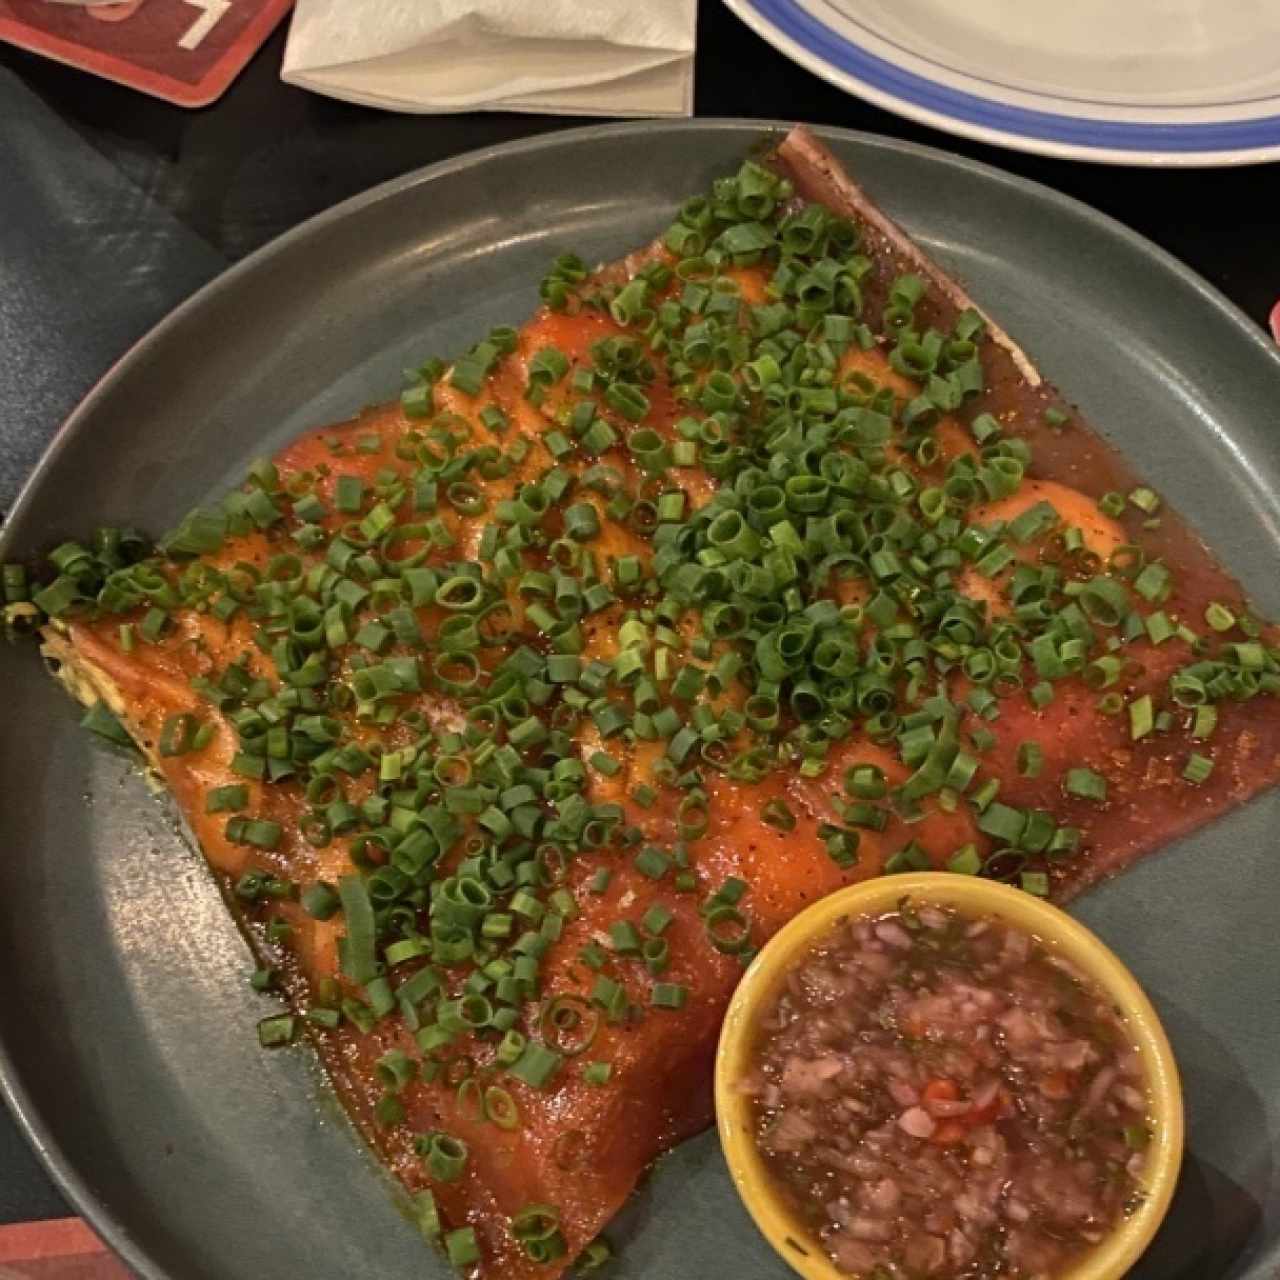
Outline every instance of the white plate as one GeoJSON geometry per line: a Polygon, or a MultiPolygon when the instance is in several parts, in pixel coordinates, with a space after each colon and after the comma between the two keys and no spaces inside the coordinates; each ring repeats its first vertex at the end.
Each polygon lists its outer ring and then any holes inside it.
{"type": "Polygon", "coordinates": [[[1234,165],[1280,159],[1280,0],[962,0],[724,0],[760,36],[806,68],[854,94],[923,123],[975,139],[1048,155],[1131,165],[1184,166],[1234,165]]]}

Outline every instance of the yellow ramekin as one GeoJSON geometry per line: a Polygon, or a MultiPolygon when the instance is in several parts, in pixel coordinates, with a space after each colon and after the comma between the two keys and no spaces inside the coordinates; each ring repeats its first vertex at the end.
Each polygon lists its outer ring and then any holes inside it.
{"type": "Polygon", "coordinates": [[[956,874],[931,872],[880,877],[837,891],[803,911],[770,940],[751,964],[730,1003],[720,1037],[715,1073],[715,1099],[721,1144],[736,1187],[757,1226],[780,1255],[807,1280],[850,1280],[849,1274],[838,1270],[802,1221],[783,1201],[767,1172],[752,1133],[751,1100],[734,1087],[747,1071],[760,1007],[774,996],[785,976],[842,918],[892,911],[903,896],[973,915],[994,915],[1034,935],[1074,963],[1109,993],[1128,1024],[1147,1071],[1155,1130],[1142,1180],[1148,1193],[1140,1206],[1101,1243],[1054,1280],[1121,1280],[1152,1239],[1170,1204],[1183,1155],[1184,1119],[1180,1080],[1168,1039],[1148,998],[1123,964],[1095,935],[1061,910],[1029,894],[992,881],[956,874]]]}

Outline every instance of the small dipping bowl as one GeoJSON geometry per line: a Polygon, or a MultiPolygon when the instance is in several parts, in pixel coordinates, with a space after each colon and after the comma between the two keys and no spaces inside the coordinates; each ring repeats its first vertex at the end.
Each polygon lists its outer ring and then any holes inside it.
{"type": "Polygon", "coordinates": [[[839,1270],[775,1184],[755,1141],[752,1098],[736,1087],[749,1071],[761,1012],[778,993],[788,973],[805,959],[813,947],[828,938],[842,919],[892,913],[905,895],[918,905],[932,904],[970,917],[993,916],[1035,937],[1076,966],[1111,997],[1126,1023],[1144,1066],[1155,1130],[1141,1179],[1148,1194],[1101,1242],[1055,1276],[1053,1280],[1121,1280],[1148,1246],[1168,1208],[1180,1168],[1185,1132],[1180,1080],[1169,1042],[1151,1003],[1128,969],[1093,933],[1059,909],[1034,896],[993,881],[950,873],[886,875],[839,890],[803,911],[774,936],[755,958],[733,996],[722,1028],[715,1068],[715,1099],[720,1140],[734,1184],[757,1226],[782,1258],[807,1280],[850,1280],[850,1273],[839,1270]]]}

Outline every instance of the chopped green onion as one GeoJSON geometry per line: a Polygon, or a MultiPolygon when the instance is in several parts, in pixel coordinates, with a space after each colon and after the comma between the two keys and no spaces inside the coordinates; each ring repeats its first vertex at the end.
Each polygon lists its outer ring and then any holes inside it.
{"type": "Polygon", "coordinates": [[[425,1189],[414,1193],[412,1198],[414,1219],[423,1238],[433,1243],[440,1238],[442,1227],[433,1192],[425,1189]]]}
{"type": "Polygon", "coordinates": [[[508,1069],[513,1076],[535,1089],[543,1089],[559,1069],[563,1061],[563,1055],[541,1044],[531,1041],[526,1046],[520,1058],[508,1069]]]}
{"type": "Polygon", "coordinates": [[[607,1084],[612,1073],[612,1065],[606,1062],[594,1061],[583,1065],[581,1072],[582,1078],[587,1084],[601,1086],[607,1084]]]}
{"type": "Polygon", "coordinates": [[[335,914],[341,905],[340,897],[333,886],[322,880],[307,886],[300,895],[301,906],[308,915],[317,920],[327,920],[335,914]]]}
{"type": "Polygon", "coordinates": [[[1045,897],[1049,895],[1050,884],[1048,875],[1044,872],[1023,870],[1019,875],[1020,887],[1026,892],[1041,897],[1045,897]]]}
{"type": "Polygon", "coordinates": [[[463,1227],[448,1232],[444,1237],[444,1247],[450,1264],[457,1270],[463,1270],[477,1263],[481,1256],[474,1227],[463,1227]]]}
{"type": "Polygon", "coordinates": [[[1208,779],[1213,769],[1213,760],[1197,753],[1191,753],[1182,771],[1182,777],[1188,781],[1197,784],[1202,783],[1208,779]]]}
{"type": "Polygon", "coordinates": [[[433,1180],[447,1183],[455,1181],[461,1176],[467,1164],[469,1155],[467,1144],[457,1137],[437,1131],[417,1139],[417,1150],[433,1180]]]}
{"type": "Polygon", "coordinates": [[[687,1000],[688,992],[684,985],[660,982],[654,984],[651,993],[651,1003],[654,1007],[675,1010],[682,1009],[687,1000]]]}
{"type": "Polygon", "coordinates": [[[628,921],[620,920],[610,924],[608,931],[612,947],[617,952],[624,954],[634,954],[639,952],[641,945],[641,938],[634,925],[628,921]]]}
{"type": "Polygon", "coordinates": [[[293,1015],[284,1014],[262,1019],[256,1027],[260,1046],[264,1048],[275,1048],[291,1044],[297,1036],[297,1022],[293,1015]]]}
{"type": "Polygon", "coordinates": [[[130,747],[134,745],[133,739],[115,715],[108,709],[102,700],[93,703],[79,722],[82,727],[111,742],[121,746],[130,747]]]}
{"type": "Polygon", "coordinates": [[[1216,707],[1211,704],[1204,704],[1196,707],[1192,726],[1191,735],[1194,739],[1203,740],[1211,736],[1217,724],[1218,714],[1216,707]]]}
{"type": "Polygon", "coordinates": [[[1212,602],[1206,609],[1204,615],[1205,621],[1214,632],[1226,632],[1236,625],[1236,618],[1230,609],[1218,602],[1212,602]]]}
{"type": "Polygon", "coordinates": [[[1105,801],[1107,797],[1107,784],[1105,778],[1088,768],[1080,767],[1067,770],[1064,781],[1064,790],[1070,795],[1099,802],[1105,801]]]}
{"type": "Polygon", "coordinates": [[[1129,703],[1130,739],[1136,742],[1149,734],[1154,729],[1154,711],[1152,698],[1149,694],[1145,694],[1129,703]]]}
{"type": "Polygon", "coordinates": [[[342,951],[342,969],[344,974],[354,982],[364,985],[377,976],[378,968],[375,952],[375,924],[373,907],[364,879],[358,875],[347,875],[339,880],[338,890],[346,926],[346,934],[342,951]]]}

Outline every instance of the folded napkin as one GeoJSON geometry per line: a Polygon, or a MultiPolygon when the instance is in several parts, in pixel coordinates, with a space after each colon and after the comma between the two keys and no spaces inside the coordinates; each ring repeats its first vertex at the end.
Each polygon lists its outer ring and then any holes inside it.
{"type": "Polygon", "coordinates": [[[394,110],[425,113],[489,110],[616,116],[691,115],[696,0],[297,0],[282,67],[284,81],[331,96],[394,110]]]}

